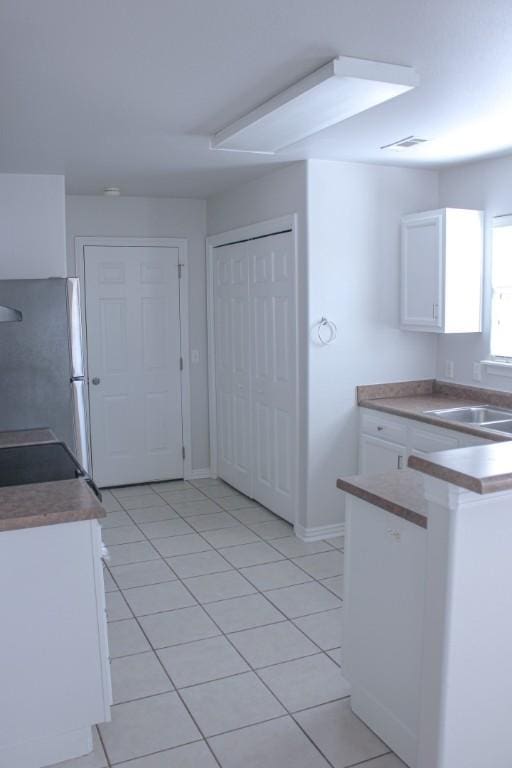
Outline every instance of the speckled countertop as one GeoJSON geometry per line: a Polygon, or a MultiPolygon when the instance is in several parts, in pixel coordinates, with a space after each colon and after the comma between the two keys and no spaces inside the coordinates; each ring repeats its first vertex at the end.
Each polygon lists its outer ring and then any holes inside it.
{"type": "Polygon", "coordinates": [[[480,494],[512,489],[512,435],[496,432],[481,426],[460,423],[437,417],[427,411],[484,404],[512,410],[512,393],[428,380],[362,386],[357,388],[357,401],[360,406],[473,435],[492,441],[489,445],[477,446],[433,453],[423,456],[410,455],[407,470],[396,470],[381,474],[346,477],[337,481],[338,488],[425,528],[428,524],[425,500],[423,494],[424,475],[430,475],[480,494]]]}
{"type": "Polygon", "coordinates": [[[0,431],[0,448],[12,447],[17,446],[55,442],[57,439],[54,433],[48,428],[37,428],[39,429],[26,430],[0,431]]]}
{"type": "Polygon", "coordinates": [[[467,406],[477,406],[483,404],[512,409],[512,394],[498,391],[441,382],[434,380],[422,380],[415,382],[402,382],[387,384],[363,386],[357,388],[357,401],[360,406],[427,423],[440,427],[480,437],[497,443],[511,441],[511,434],[500,433],[480,426],[458,422],[436,416],[428,411],[467,406]]]}
{"type": "Polygon", "coordinates": [[[417,456],[413,455],[409,457],[408,465],[415,470],[464,488],[479,494],[486,494],[512,490],[512,441],[505,444],[492,444],[431,453],[427,455],[417,456]]]}
{"type": "MultiPolygon", "coordinates": [[[[70,522],[100,518],[106,514],[100,503],[83,478],[43,483],[0,487],[0,532],[70,522]]],[[[56,438],[50,430],[39,429],[10,432],[0,432],[0,462],[2,448],[41,443],[53,442],[56,438]]]]}
{"type": "Polygon", "coordinates": [[[337,485],[339,489],[370,503],[380,507],[421,527],[427,528],[428,523],[427,512],[427,504],[423,494],[423,476],[411,469],[404,469],[373,475],[359,475],[337,479],[337,485]]]}

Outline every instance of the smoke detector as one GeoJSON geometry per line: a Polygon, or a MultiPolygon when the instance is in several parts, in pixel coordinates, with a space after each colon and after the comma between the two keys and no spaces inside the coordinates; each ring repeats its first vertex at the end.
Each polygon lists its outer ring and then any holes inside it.
{"type": "Polygon", "coordinates": [[[379,147],[383,150],[403,151],[424,143],[429,140],[412,135],[410,135],[399,140],[379,147]]]}
{"type": "Polygon", "coordinates": [[[106,187],[104,188],[103,193],[105,196],[109,196],[114,197],[120,196],[121,192],[119,187],[112,186],[110,187],[106,187]]]}

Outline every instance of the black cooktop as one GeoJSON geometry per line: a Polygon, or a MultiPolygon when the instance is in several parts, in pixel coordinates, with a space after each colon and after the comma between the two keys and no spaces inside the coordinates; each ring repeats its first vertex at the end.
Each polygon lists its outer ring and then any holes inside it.
{"type": "Polygon", "coordinates": [[[55,481],[84,477],[88,479],[85,472],[73,456],[64,443],[55,442],[53,443],[8,447],[0,449],[0,487],[55,481]]]}

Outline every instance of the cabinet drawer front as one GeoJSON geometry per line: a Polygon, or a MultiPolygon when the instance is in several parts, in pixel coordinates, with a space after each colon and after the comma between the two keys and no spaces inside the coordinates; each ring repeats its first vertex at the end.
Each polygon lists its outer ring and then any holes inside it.
{"type": "Polygon", "coordinates": [[[427,453],[438,451],[453,449],[459,447],[459,442],[457,438],[419,429],[413,429],[411,433],[411,450],[416,452],[427,453]]]}
{"type": "Polygon", "coordinates": [[[388,418],[364,414],[362,421],[362,432],[368,435],[378,437],[385,440],[402,444],[407,442],[406,433],[406,427],[402,424],[396,422],[388,418]]]}

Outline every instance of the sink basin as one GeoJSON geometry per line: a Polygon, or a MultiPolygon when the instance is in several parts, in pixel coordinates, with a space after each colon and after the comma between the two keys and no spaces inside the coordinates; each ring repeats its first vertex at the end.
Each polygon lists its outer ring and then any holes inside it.
{"type": "Polygon", "coordinates": [[[512,411],[487,406],[469,406],[427,411],[426,412],[448,420],[470,424],[491,426],[489,425],[500,422],[512,422],[512,411]]]}
{"type": "Polygon", "coordinates": [[[512,420],[507,420],[509,421],[494,422],[487,424],[486,428],[490,430],[512,434],[512,420]]]}

